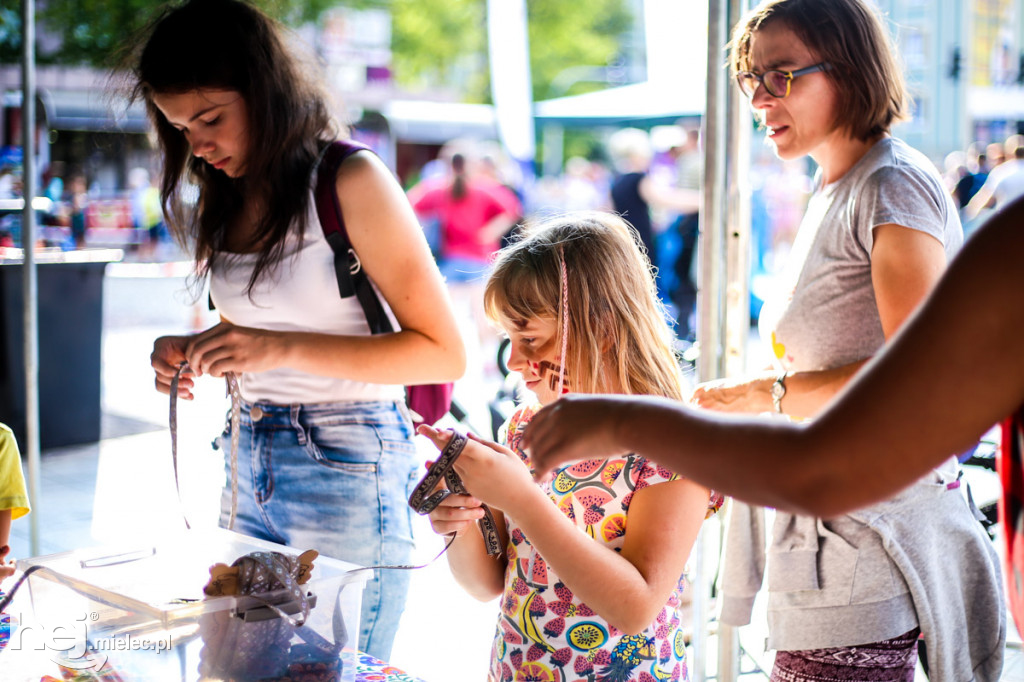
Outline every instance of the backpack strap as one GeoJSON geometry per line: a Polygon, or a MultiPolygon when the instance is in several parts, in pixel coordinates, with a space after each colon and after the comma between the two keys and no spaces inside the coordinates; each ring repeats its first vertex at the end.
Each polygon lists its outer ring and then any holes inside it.
{"type": "Polygon", "coordinates": [[[393,327],[349,240],[336,190],[336,179],[341,163],[353,153],[370,148],[357,142],[346,140],[332,142],[324,152],[318,168],[315,196],[316,209],[324,235],[334,254],[334,264],[340,297],[345,298],[355,295],[358,299],[366,317],[371,333],[375,334],[392,332],[393,327]]]}

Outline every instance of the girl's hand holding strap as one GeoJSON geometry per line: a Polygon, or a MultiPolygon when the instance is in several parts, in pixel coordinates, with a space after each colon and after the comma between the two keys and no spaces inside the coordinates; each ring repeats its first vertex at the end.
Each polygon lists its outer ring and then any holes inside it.
{"type": "MultiPolygon", "coordinates": [[[[484,516],[482,502],[470,495],[462,495],[453,493],[445,497],[437,507],[429,513],[428,517],[434,532],[440,535],[453,535],[460,537],[475,526],[477,521],[484,516]]],[[[437,489],[441,488],[443,483],[439,482],[437,489]]]]}
{"type": "MultiPolygon", "coordinates": [[[[185,350],[189,340],[189,336],[166,336],[155,339],[150,361],[155,373],[155,387],[161,393],[169,395],[172,381],[181,363],[186,361],[185,350]]],[[[178,397],[189,400],[193,399],[192,389],[194,385],[193,377],[190,373],[181,375],[178,385],[178,397]]]]}
{"type": "Polygon", "coordinates": [[[473,434],[469,434],[470,441],[464,450],[462,455],[455,463],[455,469],[470,492],[488,506],[508,514],[513,510],[520,508],[534,498],[538,490],[531,477],[528,469],[518,455],[513,451],[496,443],[484,440],[473,434]]]}
{"type": "MultiPolygon", "coordinates": [[[[428,472],[416,486],[409,498],[408,503],[418,514],[429,514],[447,497],[454,494],[463,496],[469,494],[453,466],[469,441],[467,436],[453,430],[437,461],[428,466],[428,472]],[[439,485],[443,479],[446,487],[439,485]]],[[[488,507],[482,507],[483,515],[479,522],[488,555],[495,556],[502,554],[502,547],[493,515],[488,507]]]]}
{"type": "MultiPolygon", "coordinates": [[[[450,569],[457,582],[472,596],[482,601],[488,601],[500,595],[504,585],[504,574],[507,563],[503,552],[497,556],[489,556],[482,534],[474,528],[479,518],[483,517],[482,501],[470,491],[470,495],[450,494],[429,515],[433,529],[441,535],[456,534],[448,550],[447,557],[450,569]]],[[[452,435],[450,431],[436,429],[427,425],[421,425],[417,432],[430,439],[439,450],[444,449],[452,435]]],[[[509,545],[504,517],[499,509],[491,507],[500,544],[503,549],[509,545]]],[[[480,445],[475,442],[469,442],[458,459],[462,459],[468,453],[480,445]]]]}
{"type": "Polygon", "coordinates": [[[204,374],[221,377],[226,373],[259,372],[274,369],[287,364],[289,344],[287,333],[234,325],[226,320],[203,332],[190,338],[184,350],[189,365],[198,377],[204,374]]]}
{"type": "MultiPolygon", "coordinates": [[[[611,624],[625,632],[635,633],[650,625],[677,584],[705,515],[710,493],[691,481],[681,480],[657,484],[636,492],[630,506],[628,529],[621,551],[613,551],[579,530],[551,501],[542,489],[534,483],[525,464],[514,452],[499,445],[473,438],[454,465],[470,493],[493,509],[514,518],[534,548],[575,594],[611,624]]],[[[565,396],[556,405],[571,398],[581,407],[576,416],[587,419],[590,427],[576,432],[590,434],[597,421],[594,411],[584,408],[598,406],[604,409],[615,402],[614,398],[565,396]]]]}

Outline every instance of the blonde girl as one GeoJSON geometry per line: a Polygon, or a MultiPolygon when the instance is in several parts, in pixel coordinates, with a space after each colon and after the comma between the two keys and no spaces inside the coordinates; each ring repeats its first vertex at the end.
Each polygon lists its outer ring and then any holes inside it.
{"type": "MultiPolygon", "coordinates": [[[[511,338],[510,369],[519,372],[540,403],[521,408],[508,422],[503,446],[472,439],[454,465],[471,495],[450,495],[430,516],[436,533],[455,536],[448,555],[451,571],[463,589],[483,601],[502,596],[488,679],[611,680],[686,679],[685,652],[678,612],[684,567],[703,519],[721,503],[706,489],[634,455],[593,459],[557,470],[552,481],[538,486],[531,478],[529,460],[519,446],[523,430],[537,410],[567,393],[645,394],[681,398],[680,376],[664,311],[657,300],[650,265],[638,247],[635,233],[619,218],[605,213],[582,213],[546,221],[499,254],[485,291],[486,312],[511,338]],[[487,555],[475,521],[483,516],[481,505],[488,505],[496,517],[503,551],[497,560],[487,555]]],[[[429,427],[419,429],[440,447],[447,445],[450,434],[429,427]]]]}

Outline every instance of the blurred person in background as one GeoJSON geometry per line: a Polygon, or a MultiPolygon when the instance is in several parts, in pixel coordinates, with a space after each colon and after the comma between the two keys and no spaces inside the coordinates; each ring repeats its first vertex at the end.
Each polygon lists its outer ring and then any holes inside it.
{"type": "Polygon", "coordinates": [[[763,302],[776,296],[778,287],[782,286],[782,274],[812,191],[812,178],[808,173],[807,162],[805,158],[780,160],[771,151],[768,144],[760,144],[755,147],[749,175],[751,191],[750,278],[750,317],[752,325],[756,325],[763,302]]]}
{"type": "Polygon", "coordinates": [[[144,260],[152,259],[162,238],[165,229],[159,191],[152,183],[148,171],[140,166],[131,170],[129,174],[129,187],[131,191],[131,197],[133,224],[139,229],[146,230],[146,237],[140,249],[140,258],[144,260]]]}
{"type": "Polygon", "coordinates": [[[958,181],[952,191],[952,195],[961,213],[961,220],[966,223],[968,219],[966,215],[966,209],[969,203],[981,188],[987,179],[989,171],[989,164],[984,143],[976,141],[971,143],[964,152],[964,160],[967,172],[958,181]]]}
{"type": "Polygon", "coordinates": [[[591,160],[578,156],[574,156],[566,160],[564,171],[561,181],[561,209],[567,212],[593,210],[604,210],[610,207],[607,191],[598,186],[593,176],[591,160]]]}
{"type": "Polygon", "coordinates": [[[651,263],[657,263],[653,225],[650,212],[651,196],[657,189],[648,175],[653,157],[653,151],[647,132],[634,128],[624,128],[614,133],[608,140],[608,151],[611,158],[615,174],[610,187],[610,195],[613,209],[635,229],[651,263]]]}
{"type": "Polygon", "coordinates": [[[13,169],[9,166],[5,165],[0,168],[0,199],[10,199],[16,197],[15,190],[15,179],[13,169]]]}
{"type": "Polygon", "coordinates": [[[59,202],[63,199],[64,191],[64,162],[57,160],[48,166],[42,177],[44,189],[44,195],[54,202],[59,202]]]}
{"type": "Polygon", "coordinates": [[[986,153],[988,164],[988,168],[990,172],[996,167],[1000,165],[1006,161],[1005,145],[1000,142],[992,142],[986,145],[986,153]]]}
{"type": "Polygon", "coordinates": [[[88,203],[88,189],[85,174],[80,171],[72,173],[69,183],[69,201],[70,205],[69,220],[71,236],[75,248],[84,248],[86,244],[86,210],[88,203]]]}
{"type": "Polygon", "coordinates": [[[943,164],[943,180],[951,194],[955,192],[956,186],[963,178],[969,175],[966,153],[960,150],[953,150],[944,157],[943,164]]]}
{"type": "MultiPolygon", "coordinates": [[[[697,241],[699,233],[699,204],[688,210],[681,211],[667,230],[678,240],[679,249],[670,263],[674,276],[673,285],[669,291],[669,296],[676,310],[677,319],[676,334],[681,339],[691,341],[695,339],[696,326],[694,318],[697,300],[696,263],[697,241]]],[[[699,128],[684,129],[681,143],[672,147],[669,152],[675,163],[675,186],[681,190],[699,195],[702,188],[703,160],[699,128]]]]}
{"type": "Polygon", "coordinates": [[[691,213],[699,210],[700,194],[697,190],[683,190],[657,180],[650,173],[654,152],[648,132],[635,128],[623,128],[612,134],[608,141],[608,150],[616,174],[609,187],[613,210],[635,228],[651,263],[656,265],[659,261],[655,239],[655,226],[651,213],[652,209],[681,213],[691,213]]]}
{"type": "Polygon", "coordinates": [[[517,229],[524,218],[524,196],[522,172],[518,165],[507,157],[503,152],[499,144],[492,142],[481,143],[479,157],[471,170],[472,174],[484,181],[489,181],[495,185],[503,187],[514,195],[519,204],[519,214],[513,219],[512,224],[505,233],[501,236],[499,249],[514,241],[517,229]]]}
{"type": "Polygon", "coordinates": [[[482,177],[470,161],[469,156],[479,151],[472,147],[460,144],[451,146],[449,174],[444,177],[421,181],[408,191],[408,198],[421,221],[434,219],[438,221],[440,241],[438,264],[455,304],[466,310],[476,326],[483,372],[498,371],[493,360],[496,356],[498,337],[487,321],[483,308],[483,291],[491,256],[500,249],[502,237],[514,227],[522,214],[522,205],[515,193],[495,180],[482,177]]]}
{"type": "Polygon", "coordinates": [[[1020,196],[1024,196],[1024,135],[1014,135],[1007,138],[1003,148],[1006,160],[989,173],[984,183],[967,205],[964,213],[967,220],[973,220],[981,216],[984,209],[1000,208],[1007,205],[1020,196]]]}

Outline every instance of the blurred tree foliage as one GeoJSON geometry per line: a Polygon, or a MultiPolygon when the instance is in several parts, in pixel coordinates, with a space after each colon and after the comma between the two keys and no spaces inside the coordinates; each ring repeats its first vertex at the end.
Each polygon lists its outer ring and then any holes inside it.
{"type": "Polygon", "coordinates": [[[625,0],[527,0],[528,7],[531,66],[535,99],[543,99],[607,87],[594,81],[573,83],[566,89],[551,90],[551,86],[565,69],[580,66],[608,67],[621,60],[621,41],[633,25],[633,16],[625,0]]]}
{"type": "MultiPolygon", "coordinates": [[[[393,13],[394,70],[399,83],[412,88],[428,83],[461,83],[469,100],[489,101],[489,76],[487,65],[486,0],[392,0],[376,6],[389,6],[393,13]]],[[[619,59],[621,37],[632,27],[633,17],[624,0],[527,0],[532,78],[534,97],[540,99],[567,94],[559,88],[551,89],[556,77],[566,69],[583,65],[605,67],[619,59]]],[[[597,88],[594,84],[579,83],[567,91],[574,92],[597,88]]]]}
{"type": "MultiPolygon", "coordinates": [[[[455,85],[469,101],[489,101],[489,77],[487,62],[486,0],[299,0],[252,0],[270,14],[293,26],[316,21],[325,9],[341,5],[356,8],[383,8],[392,11],[393,70],[399,85],[413,89],[455,85]]],[[[587,66],[605,67],[619,59],[620,40],[633,24],[626,0],[527,0],[533,88],[536,99],[566,94],[562,87],[551,88],[559,73],[570,67],[587,66]]],[[[154,0],[37,0],[37,37],[46,31],[63,39],[56,45],[39,44],[36,57],[39,63],[82,64],[105,67],[113,66],[121,49],[152,20],[166,3],[154,0]]],[[[21,49],[20,1],[0,0],[0,63],[18,62],[21,49]]],[[[599,86],[577,82],[569,92],[578,92],[599,86]]]]}
{"type": "MultiPolygon", "coordinates": [[[[167,3],[156,0],[36,0],[37,39],[37,62],[44,64],[51,63],[71,65],[83,64],[104,67],[111,66],[130,37],[142,31],[167,3]],[[43,27],[62,38],[58,45],[48,46],[39,40],[43,27]]],[[[336,4],[330,0],[252,0],[255,4],[286,23],[294,25],[309,21],[315,21],[323,10],[336,4]]],[[[0,63],[10,63],[19,60],[21,49],[21,12],[19,0],[2,0],[0,11],[0,63]]]]}

